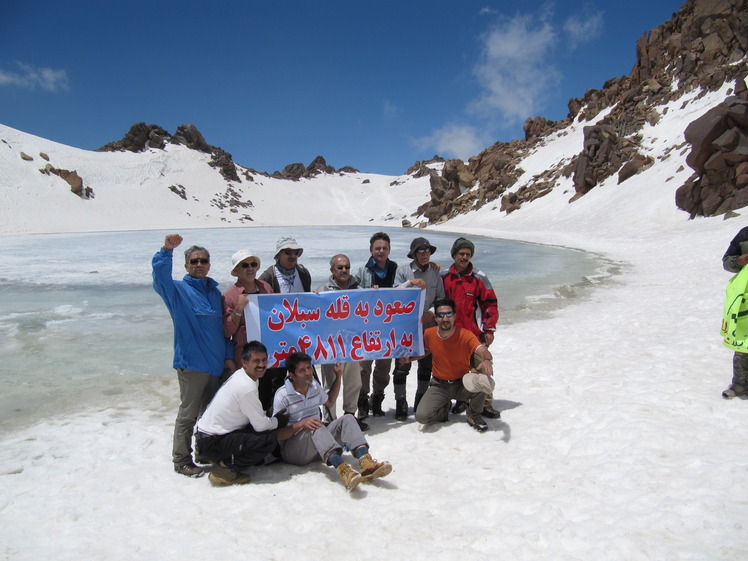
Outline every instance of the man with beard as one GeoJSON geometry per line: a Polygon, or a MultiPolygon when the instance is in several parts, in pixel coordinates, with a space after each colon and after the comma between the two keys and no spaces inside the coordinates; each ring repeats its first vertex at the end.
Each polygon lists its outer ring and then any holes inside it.
{"type": "MultiPolygon", "coordinates": [[[[468,424],[480,432],[486,431],[488,427],[481,415],[485,398],[485,390],[493,389],[493,380],[492,355],[473,333],[455,325],[455,302],[449,299],[442,299],[435,302],[435,313],[437,326],[427,329],[424,334],[424,346],[426,351],[432,355],[433,376],[416,412],[416,420],[423,424],[447,420],[452,399],[467,402],[467,412],[466,419],[468,424]],[[479,375],[469,374],[474,354],[481,361],[477,368],[479,375]],[[470,375],[471,385],[466,384],[466,375],[470,375]]],[[[399,359],[407,363],[409,358],[399,359]]]]}

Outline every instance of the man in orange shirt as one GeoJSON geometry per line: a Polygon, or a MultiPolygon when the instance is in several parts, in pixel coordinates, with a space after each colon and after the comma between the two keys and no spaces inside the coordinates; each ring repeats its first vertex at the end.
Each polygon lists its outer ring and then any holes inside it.
{"type": "Polygon", "coordinates": [[[485,345],[469,330],[455,326],[455,302],[449,299],[436,300],[434,306],[437,325],[424,331],[424,344],[426,351],[431,353],[433,361],[431,380],[416,412],[416,420],[423,424],[447,420],[452,400],[468,401],[466,421],[479,432],[484,432],[488,427],[481,415],[486,391],[492,389],[492,356],[485,345]],[[482,362],[477,366],[478,375],[471,374],[469,388],[465,387],[464,377],[470,371],[473,354],[480,358],[482,362]],[[478,379],[478,388],[473,381],[478,379]]]}

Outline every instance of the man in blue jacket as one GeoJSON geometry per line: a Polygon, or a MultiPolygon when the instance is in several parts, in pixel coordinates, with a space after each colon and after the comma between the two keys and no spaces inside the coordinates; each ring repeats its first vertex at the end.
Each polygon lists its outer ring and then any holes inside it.
{"type": "Polygon", "coordinates": [[[173,441],[173,458],[174,468],[177,473],[191,477],[201,477],[206,471],[195,464],[192,457],[192,439],[197,418],[207,405],[218,387],[225,368],[234,370],[232,345],[223,335],[222,318],[223,310],[220,292],[217,287],[217,282],[207,276],[210,269],[210,256],[205,248],[193,246],[185,251],[185,268],[187,273],[182,280],[172,280],[172,264],[173,250],[182,243],[183,238],[177,234],[166,235],[163,247],[154,256],[152,261],[154,289],[163,299],[172,318],[174,329],[174,352],[173,367],[177,370],[181,401],[176,420],[173,441]]]}

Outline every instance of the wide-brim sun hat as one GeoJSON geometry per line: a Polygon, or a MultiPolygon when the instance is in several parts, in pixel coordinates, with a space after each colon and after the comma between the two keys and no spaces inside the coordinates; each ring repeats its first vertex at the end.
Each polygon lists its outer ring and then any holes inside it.
{"type": "Polygon", "coordinates": [[[299,256],[303,253],[303,249],[292,236],[282,236],[277,240],[276,247],[276,252],[274,257],[277,259],[278,255],[284,250],[289,249],[295,250],[299,250],[299,256]]]}
{"type": "Polygon", "coordinates": [[[482,373],[470,371],[462,377],[463,387],[472,393],[492,393],[495,387],[495,382],[493,378],[482,373]]]}
{"type": "Polygon", "coordinates": [[[250,258],[252,258],[256,260],[258,264],[258,270],[261,264],[261,259],[255,254],[251,251],[246,249],[242,249],[234,253],[231,258],[232,262],[231,276],[238,276],[236,270],[239,265],[244,261],[250,258]]]}
{"type": "Polygon", "coordinates": [[[420,247],[425,245],[429,247],[431,254],[435,253],[437,248],[431,244],[425,237],[420,237],[413,240],[410,245],[410,250],[406,257],[413,259],[415,258],[415,250],[420,247]]]}

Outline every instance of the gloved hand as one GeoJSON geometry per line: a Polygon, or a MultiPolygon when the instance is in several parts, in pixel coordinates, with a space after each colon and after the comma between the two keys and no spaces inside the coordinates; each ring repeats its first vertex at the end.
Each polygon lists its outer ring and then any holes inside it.
{"type": "Polygon", "coordinates": [[[278,421],[278,428],[283,428],[287,426],[289,420],[289,416],[286,409],[277,412],[274,416],[278,421]]]}

